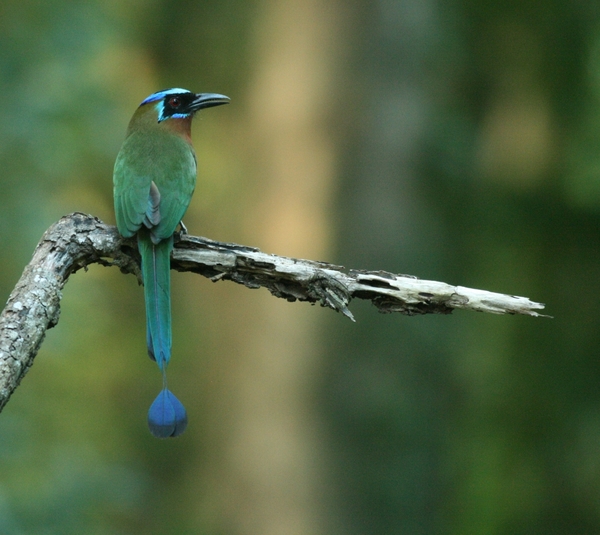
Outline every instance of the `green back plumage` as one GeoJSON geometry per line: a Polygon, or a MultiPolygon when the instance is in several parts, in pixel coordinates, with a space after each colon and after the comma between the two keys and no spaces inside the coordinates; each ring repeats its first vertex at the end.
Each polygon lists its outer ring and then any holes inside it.
{"type": "Polygon", "coordinates": [[[128,135],[116,160],[114,174],[114,190],[115,210],[118,228],[123,236],[130,237],[141,227],[148,210],[151,186],[153,181],[160,192],[160,222],[150,229],[156,242],[172,235],[187,209],[194,191],[196,179],[196,161],[192,147],[182,138],[171,132],[160,129],[156,129],[149,133],[137,130],[128,135]]]}

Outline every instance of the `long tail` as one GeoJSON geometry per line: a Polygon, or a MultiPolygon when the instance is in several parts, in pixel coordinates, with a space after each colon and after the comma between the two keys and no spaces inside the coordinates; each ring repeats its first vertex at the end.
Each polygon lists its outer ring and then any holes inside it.
{"type": "Polygon", "coordinates": [[[152,243],[149,231],[141,229],[138,235],[138,246],[142,260],[142,272],[144,284],[147,330],[147,344],[149,357],[155,361],[161,370],[165,368],[171,357],[171,313],[170,290],[170,256],[173,246],[173,237],[163,240],[157,244],[152,243]]]}
{"type": "Polygon", "coordinates": [[[142,260],[142,272],[144,283],[147,331],[147,344],[149,357],[156,362],[163,375],[163,388],[149,409],[148,418],[148,423],[151,433],[158,438],[174,437],[182,434],[187,425],[187,415],[185,409],[181,403],[167,388],[166,375],[166,368],[170,360],[172,339],[171,330],[170,277],[170,256],[173,246],[173,237],[154,244],[151,239],[150,234],[144,229],[138,233],[138,246],[142,260]]]}

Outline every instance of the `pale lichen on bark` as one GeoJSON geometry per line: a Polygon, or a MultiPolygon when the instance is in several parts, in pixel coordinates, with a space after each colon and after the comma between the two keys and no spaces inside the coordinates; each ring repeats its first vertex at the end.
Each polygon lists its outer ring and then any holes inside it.
{"type": "MultiPolygon", "coordinates": [[[[383,313],[399,312],[408,315],[435,313],[446,314],[457,308],[499,314],[519,314],[537,316],[544,305],[525,298],[458,286],[380,271],[346,270],[340,266],[321,262],[283,257],[262,252],[256,248],[181,234],[176,241],[172,259],[172,269],[196,272],[214,281],[230,280],[251,288],[266,287],[274,296],[293,301],[305,301],[331,308],[354,320],[348,306],[352,299],[368,299],[383,313]]],[[[48,329],[57,324],[60,312],[61,291],[71,274],[93,263],[119,267],[123,273],[134,273],[140,281],[139,257],[135,240],[122,238],[115,227],[107,225],[95,217],[81,213],[74,213],[62,218],[45,232],[0,316],[0,411],[31,365],[48,329]]]]}

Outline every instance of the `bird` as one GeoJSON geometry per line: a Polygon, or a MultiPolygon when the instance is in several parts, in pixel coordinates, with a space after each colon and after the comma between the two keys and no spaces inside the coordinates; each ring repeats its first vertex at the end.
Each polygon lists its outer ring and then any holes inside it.
{"type": "Polygon", "coordinates": [[[162,372],[163,387],[148,411],[148,425],[151,433],[158,438],[176,437],[182,434],[187,426],[187,413],[183,405],[167,386],[166,369],[170,360],[172,339],[171,328],[170,258],[178,225],[183,233],[187,232],[182,220],[191,200],[196,185],[197,163],[191,137],[192,118],[200,110],[229,103],[229,97],[214,93],[195,93],[179,87],[155,92],[143,100],[130,120],[123,143],[115,161],[113,178],[115,215],[119,233],[127,239],[137,235],[138,250],[140,254],[146,313],[146,338],[148,354],[162,372]]]}

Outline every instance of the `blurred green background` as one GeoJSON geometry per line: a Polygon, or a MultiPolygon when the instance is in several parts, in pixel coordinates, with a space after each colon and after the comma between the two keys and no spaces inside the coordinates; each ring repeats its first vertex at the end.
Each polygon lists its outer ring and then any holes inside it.
{"type": "Polygon", "coordinates": [[[191,233],[261,247],[265,252],[336,262],[352,268],[379,269],[524,296],[547,303],[554,320],[457,312],[450,316],[383,316],[366,303],[352,303],[357,324],[320,307],[285,302],[229,283],[214,284],[193,274],[173,273],[174,350],[169,384],[189,410],[189,429],[178,440],[158,441],[146,429],[146,411],[161,385],[160,374],[146,356],[142,291],[134,277],[95,265],[74,275],[65,289],[60,323],[49,332],[34,365],[0,416],[0,535],[107,534],[315,535],[326,534],[555,534],[600,533],[600,61],[600,7],[596,1],[384,0],[371,1],[109,0],[2,0],[0,7],[0,293],[5,301],[45,229],[64,214],[82,210],[113,224],[112,167],[130,117],[141,100],[156,90],[174,86],[231,96],[231,105],[200,113],[193,130],[200,171],[197,190],[185,220],[191,233]]]}

